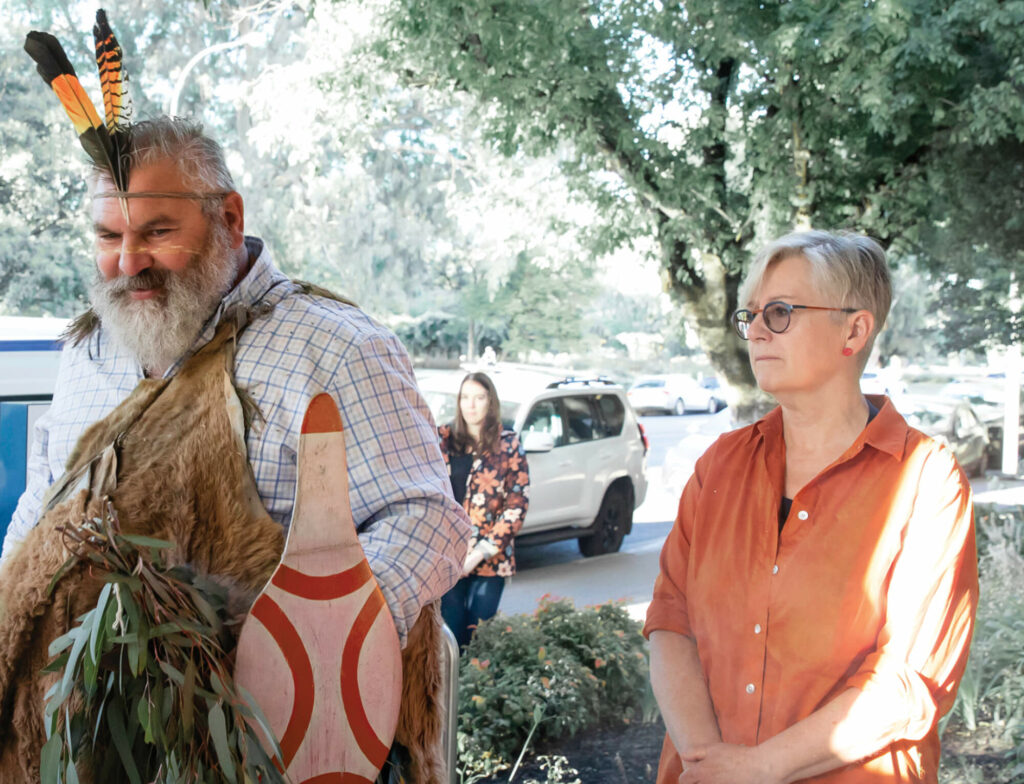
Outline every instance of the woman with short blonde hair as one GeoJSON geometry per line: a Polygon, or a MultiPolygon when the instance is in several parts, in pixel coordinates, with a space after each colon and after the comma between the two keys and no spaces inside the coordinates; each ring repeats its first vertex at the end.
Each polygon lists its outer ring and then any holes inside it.
{"type": "Polygon", "coordinates": [[[970,486],[948,448],[909,427],[885,396],[863,396],[858,381],[893,296],[883,250],[869,237],[816,231],[791,234],[768,245],[753,262],[731,322],[745,342],[758,385],[780,405],[757,423],[722,435],[699,460],[681,498],[676,522],[666,541],[644,631],[651,641],[651,680],[668,729],[659,769],[658,784],[771,784],[807,780],[829,784],[936,783],[939,758],[938,719],[951,708],[966,663],[978,593],[970,486]]]}

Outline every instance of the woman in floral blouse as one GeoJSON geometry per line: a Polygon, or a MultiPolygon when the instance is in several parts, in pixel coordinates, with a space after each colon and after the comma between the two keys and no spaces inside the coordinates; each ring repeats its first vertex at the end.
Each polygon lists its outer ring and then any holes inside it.
{"type": "Polygon", "coordinates": [[[493,382],[484,373],[469,373],[461,383],[454,423],[439,427],[441,450],[449,470],[454,497],[466,509],[474,528],[461,579],[442,599],[442,615],[462,647],[469,643],[472,630],[479,621],[488,619],[496,613],[505,582],[515,572],[514,537],[521,527],[528,505],[529,475],[525,453],[515,432],[502,430],[499,401],[493,382]]]}

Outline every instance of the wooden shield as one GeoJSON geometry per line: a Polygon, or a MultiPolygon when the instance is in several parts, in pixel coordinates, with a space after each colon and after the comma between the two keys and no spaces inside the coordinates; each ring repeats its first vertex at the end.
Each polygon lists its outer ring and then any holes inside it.
{"type": "Polygon", "coordinates": [[[236,663],[236,681],[254,696],[279,740],[283,767],[296,784],[356,784],[373,782],[385,761],[398,721],[402,682],[401,650],[393,620],[359,543],[349,501],[344,436],[339,413],[331,397],[322,393],[309,402],[299,443],[296,496],[291,524],[281,563],[254,604],[241,630],[236,663]]]}

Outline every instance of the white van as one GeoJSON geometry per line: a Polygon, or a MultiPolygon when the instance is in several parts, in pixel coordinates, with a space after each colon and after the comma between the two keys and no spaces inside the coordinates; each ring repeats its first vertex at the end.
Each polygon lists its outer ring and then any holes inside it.
{"type": "Polygon", "coordinates": [[[26,482],[27,460],[34,422],[49,406],[56,380],[61,348],[58,338],[68,325],[68,319],[0,316],[0,541],[5,533],[26,482]]]}

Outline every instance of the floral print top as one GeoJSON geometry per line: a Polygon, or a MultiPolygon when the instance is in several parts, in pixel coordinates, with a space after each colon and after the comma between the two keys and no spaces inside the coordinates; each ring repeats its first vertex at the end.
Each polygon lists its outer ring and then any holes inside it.
{"type": "MultiPolygon", "coordinates": [[[[467,487],[463,505],[475,530],[468,546],[473,549],[480,540],[487,540],[497,551],[495,555],[482,561],[470,574],[480,576],[510,576],[515,572],[514,537],[521,527],[528,507],[529,477],[526,455],[518,437],[513,431],[507,430],[500,435],[500,449],[495,453],[475,454],[467,480],[467,487]]],[[[441,451],[450,474],[450,426],[444,425],[438,428],[441,451]]]]}

